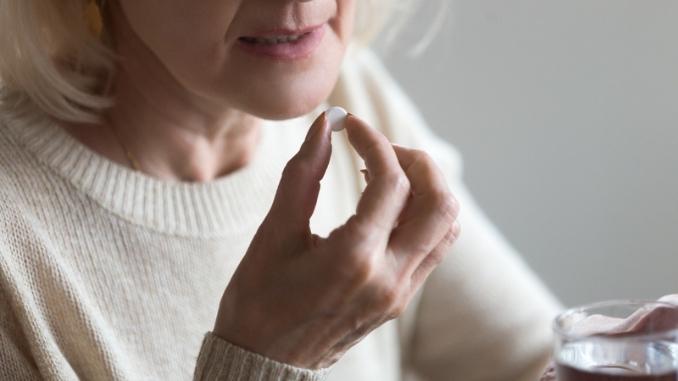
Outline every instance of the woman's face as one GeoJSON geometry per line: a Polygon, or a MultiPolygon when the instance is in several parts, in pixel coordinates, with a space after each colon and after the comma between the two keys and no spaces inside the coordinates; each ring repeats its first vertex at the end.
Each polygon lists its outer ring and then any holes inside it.
{"type": "MultiPolygon", "coordinates": [[[[352,33],[356,0],[118,0],[121,5],[125,20],[122,24],[132,32],[142,49],[147,49],[152,53],[143,65],[152,65],[169,74],[172,80],[183,90],[212,106],[238,109],[262,118],[279,119],[302,115],[312,110],[328,96],[335,83],[343,56],[352,33]]],[[[119,41],[118,46],[126,44],[119,41]]]]}

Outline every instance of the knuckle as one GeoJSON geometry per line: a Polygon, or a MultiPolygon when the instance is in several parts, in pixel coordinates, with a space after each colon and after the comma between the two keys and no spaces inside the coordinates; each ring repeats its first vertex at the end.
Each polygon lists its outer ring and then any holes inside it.
{"type": "Polygon", "coordinates": [[[394,307],[398,304],[399,296],[400,298],[399,290],[394,287],[385,287],[381,292],[379,298],[379,304],[384,311],[392,311],[394,307]]]}
{"type": "Polygon", "coordinates": [[[385,182],[388,188],[399,194],[405,194],[409,193],[411,186],[410,182],[407,176],[401,171],[394,171],[394,172],[385,177],[385,182]]]}
{"type": "Polygon", "coordinates": [[[459,211],[459,207],[458,203],[451,193],[447,191],[441,191],[436,193],[432,196],[431,207],[435,211],[445,220],[449,222],[451,227],[457,217],[459,211]]]}
{"type": "Polygon", "coordinates": [[[448,230],[438,246],[442,249],[447,249],[453,245],[459,237],[460,233],[460,225],[455,221],[451,228],[448,230]]]}
{"type": "Polygon", "coordinates": [[[407,303],[405,301],[401,301],[396,304],[393,308],[390,315],[390,320],[397,318],[402,315],[405,311],[407,307],[407,303]]]}
{"type": "Polygon", "coordinates": [[[450,192],[448,192],[450,206],[452,210],[451,210],[455,218],[459,215],[460,209],[461,207],[459,202],[455,196],[450,192]]]}
{"type": "Polygon", "coordinates": [[[430,155],[426,152],[418,149],[413,149],[412,154],[413,160],[408,168],[409,170],[431,172],[435,171],[436,164],[430,155]]]}
{"type": "Polygon", "coordinates": [[[283,178],[297,178],[306,175],[310,169],[310,165],[298,154],[289,160],[283,171],[283,178]]]}
{"type": "Polygon", "coordinates": [[[368,247],[372,236],[372,228],[362,219],[356,215],[352,215],[343,228],[344,238],[351,248],[363,248],[368,247]]]}
{"type": "Polygon", "coordinates": [[[451,229],[451,235],[449,238],[449,243],[451,244],[458,239],[461,234],[461,226],[456,220],[451,229]]]}
{"type": "Polygon", "coordinates": [[[433,267],[436,267],[441,264],[445,256],[446,252],[446,250],[437,250],[433,252],[426,258],[427,264],[428,264],[433,267]]]}
{"type": "Polygon", "coordinates": [[[428,257],[424,259],[418,268],[416,274],[416,281],[418,286],[421,286],[435,270],[442,261],[445,255],[441,253],[440,258],[436,258],[428,257]],[[437,263],[436,261],[441,261],[437,263]]]}
{"type": "Polygon", "coordinates": [[[379,291],[377,304],[382,312],[390,319],[399,316],[404,310],[407,304],[404,296],[403,287],[396,285],[392,285],[388,286],[383,286],[379,291]]]}
{"type": "Polygon", "coordinates": [[[375,267],[372,262],[370,254],[363,251],[353,251],[348,257],[347,265],[351,275],[351,279],[354,284],[362,285],[368,283],[372,278],[375,271],[375,267]]]}
{"type": "Polygon", "coordinates": [[[405,299],[401,297],[398,301],[394,302],[394,303],[391,307],[387,315],[387,320],[392,320],[397,318],[401,316],[405,311],[407,307],[407,303],[405,299]]]}
{"type": "Polygon", "coordinates": [[[418,149],[414,149],[416,150],[413,150],[414,160],[415,163],[419,163],[428,167],[434,166],[435,165],[433,160],[430,155],[426,152],[422,150],[418,149]]]}
{"type": "Polygon", "coordinates": [[[344,278],[354,285],[363,285],[369,281],[377,270],[374,263],[375,259],[375,250],[374,246],[371,242],[371,234],[367,225],[354,216],[349,219],[345,225],[331,233],[327,240],[334,242],[336,254],[332,260],[332,266],[336,266],[340,269],[344,278]]]}

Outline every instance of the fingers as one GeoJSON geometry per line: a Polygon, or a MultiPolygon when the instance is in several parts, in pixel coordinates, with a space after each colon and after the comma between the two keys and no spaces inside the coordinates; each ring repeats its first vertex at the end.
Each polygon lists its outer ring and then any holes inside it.
{"type": "Polygon", "coordinates": [[[288,162],[283,172],[269,216],[276,221],[284,222],[278,225],[287,228],[293,232],[308,233],[309,220],[315,208],[320,188],[320,184],[329,164],[331,153],[331,131],[324,112],[315,121],[309,130],[305,140],[297,154],[288,162]]]}
{"type": "Polygon", "coordinates": [[[345,126],[349,140],[365,163],[370,176],[370,180],[362,195],[357,208],[356,215],[351,221],[367,226],[377,228],[380,237],[387,240],[407,200],[409,193],[410,185],[408,180],[401,168],[392,146],[385,136],[373,129],[353,115],[349,115],[345,122],[345,126]]]}
{"type": "MultiPolygon", "coordinates": [[[[443,239],[430,254],[425,257],[418,265],[411,278],[413,286],[421,285],[435,269],[444,259],[446,255],[450,252],[452,246],[461,234],[461,225],[456,221],[443,239]]],[[[412,291],[416,290],[415,286],[412,291]]]]}
{"type": "Polygon", "coordinates": [[[423,152],[398,146],[394,146],[397,157],[409,180],[412,188],[412,195],[389,242],[389,246],[394,253],[401,253],[398,259],[403,261],[403,271],[412,273],[421,266],[421,270],[417,277],[428,274],[436,264],[440,261],[442,254],[456,238],[459,232],[459,227],[454,225],[458,212],[458,205],[456,199],[451,195],[446,180],[431,158],[423,152]]]}

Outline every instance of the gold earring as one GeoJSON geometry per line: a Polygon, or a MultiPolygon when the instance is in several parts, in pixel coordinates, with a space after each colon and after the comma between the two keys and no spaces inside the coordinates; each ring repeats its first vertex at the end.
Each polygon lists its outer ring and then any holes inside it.
{"type": "Polygon", "coordinates": [[[87,5],[85,11],[85,15],[87,22],[89,28],[91,33],[98,38],[102,36],[101,35],[103,30],[103,21],[102,14],[101,10],[105,2],[103,1],[90,0],[87,5]]]}

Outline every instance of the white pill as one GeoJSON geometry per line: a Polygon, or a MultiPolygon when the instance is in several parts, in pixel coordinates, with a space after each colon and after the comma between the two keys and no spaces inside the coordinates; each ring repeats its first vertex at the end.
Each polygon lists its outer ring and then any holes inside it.
{"type": "Polygon", "coordinates": [[[326,112],[326,116],[333,131],[340,131],[344,129],[344,122],[348,114],[346,110],[340,107],[330,107],[326,112]]]}

